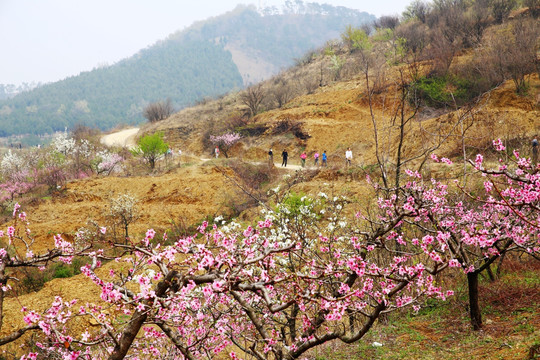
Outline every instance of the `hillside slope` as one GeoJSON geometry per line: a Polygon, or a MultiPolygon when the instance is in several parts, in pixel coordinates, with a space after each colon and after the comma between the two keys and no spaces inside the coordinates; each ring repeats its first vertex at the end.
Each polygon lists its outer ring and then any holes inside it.
{"type": "MultiPolygon", "coordinates": [[[[342,167],[345,150],[350,146],[353,152],[355,164],[365,166],[376,164],[374,120],[378,127],[379,150],[391,159],[396,150],[399,130],[390,113],[397,103],[394,97],[394,88],[389,88],[377,97],[372,118],[365,94],[365,82],[360,76],[350,80],[331,83],[320,88],[312,94],[297,97],[281,108],[263,112],[250,121],[245,127],[239,128],[244,137],[233,150],[233,154],[244,159],[260,161],[264,159],[269,148],[275,148],[280,155],[283,148],[287,148],[292,162],[299,163],[299,155],[305,149],[310,156],[316,152],[327,151],[331,163],[342,167]],[[296,129],[301,129],[301,134],[295,133],[296,129]],[[278,130],[286,124],[285,130],[278,130]]],[[[506,82],[486,95],[470,110],[465,108],[440,110],[428,108],[420,108],[420,116],[407,127],[405,153],[411,154],[420,152],[430,144],[438,148],[437,153],[443,156],[453,157],[461,155],[463,145],[471,150],[480,151],[488,149],[493,139],[500,138],[527,152],[530,140],[540,132],[540,110],[537,95],[540,91],[540,81],[537,74],[530,79],[530,95],[525,97],[517,95],[511,81],[506,82]],[[462,122],[466,128],[462,144],[461,127],[462,122]],[[435,134],[442,139],[440,144],[435,144],[435,134]]],[[[206,139],[209,133],[218,133],[225,130],[219,127],[220,123],[228,124],[234,115],[242,112],[245,107],[238,99],[238,94],[232,94],[218,102],[211,102],[184,110],[161,122],[144,126],[140,132],[164,131],[166,140],[175,148],[184,149],[199,154],[212,152],[206,139]]]]}
{"type": "Polygon", "coordinates": [[[350,9],[329,7],[310,8],[301,12],[268,14],[263,16],[253,7],[240,6],[229,13],[197,23],[186,29],[178,32],[128,58],[108,67],[99,68],[19,94],[11,99],[0,100],[0,136],[53,133],[81,124],[102,129],[110,129],[119,124],[134,124],[143,121],[142,110],[149,103],[169,98],[177,108],[183,108],[206,97],[213,97],[269,77],[292,63],[310,49],[322,46],[327,40],[338,37],[347,25],[357,26],[375,20],[373,16],[350,9]]]}

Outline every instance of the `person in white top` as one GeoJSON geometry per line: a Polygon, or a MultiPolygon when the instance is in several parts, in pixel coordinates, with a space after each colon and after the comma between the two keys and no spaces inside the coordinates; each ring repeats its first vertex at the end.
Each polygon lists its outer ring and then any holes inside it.
{"type": "Polygon", "coordinates": [[[352,156],[352,152],[350,148],[350,146],[345,153],[346,161],[346,165],[347,167],[351,166],[352,156]]]}

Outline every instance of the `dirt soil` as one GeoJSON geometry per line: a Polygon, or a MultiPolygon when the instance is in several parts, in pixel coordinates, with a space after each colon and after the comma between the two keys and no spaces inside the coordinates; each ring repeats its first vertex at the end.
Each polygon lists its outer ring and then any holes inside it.
{"type": "MultiPolygon", "coordinates": [[[[175,223],[192,224],[210,216],[227,213],[228,209],[223,206],[230,195],[226,178],[216,168],[209,166],[188,166],[174,169],[160,176],[116,177],[105,177],[81,180],[68,183],[61,192],[49,199],[41,200],[35,208],[25,210],[29,215],[32,233],[36,235],[35,252],[54,247],[53,234],[63,234],[69,238],[80,228],[86,225],[89,219],[105,226],[111,223],[108,218],[109,199],[122,194],[130,194],[138,200],[138,218],[129,228],[131,236],[141,235],[150,228],[163,232],[175,223]]],[[[120,228],[118,237],[122,238],[120,228]]]]}
{"type": "MultiPolygon", "coordinates": [[[[269,148],[273,148],[275,157],[279,157],[284,147],[289,151],[289,164],[300,164],[300,154],[304,149],[308,154],[308,164],[314,153],[326,150],[329,158],[329,164],[343,167],[345,150],[350,146],[353,153],[353,164],[363,166],[376,163],[374,120],[377,125],[380,156],[390,158],[396,153],[399,130],[391,114],[397,107],[390,88],[375,97],[372,117],[364,90],[364,81],[360,78],[352,80],[334,83],[321,87],[313,94],[297,97],[279,109],[263,112],[249,122],[248,127],[260,127],[264,132],[257,136],[245,136],[231,151],[231,155],[250,161],[264,161],[269,148]],[[306,136],[304,140],[290,133],[275,134],[274,129],[278,123],[285,120],[299,124],[306,136]]],[[[534,136],[540,133],[540,81],[536,73],[531,76],[529,96],[522,97],[515,94],[513,83],[509,81],[485,96],[471,111],[464,110],[422,108],[417,120],[413,121],[404,135],[408,138],[403,150],[406,156],[437,145],[439,139],[442,143],[436,152],[441,156],[460,156],[462,146],[461,139],[464,132],[464,142],[467,147],[483,151],[491,147],[491,140],[498,138],[508,141],[517,141],[527,145],[534,136]]],[[[229,117],[245,110],[245,106],[238,101],[238,95],[232,94],[219,100],[184,110],[161,122],[146,125],[141,128],[141,133],[159,131],[165,132],[165,138],[173,148],[180,148],[192,153],[208,156],[212,149],[203,145],[205,137],[215,124],[221,122],[227,123],[229,117]]]]}

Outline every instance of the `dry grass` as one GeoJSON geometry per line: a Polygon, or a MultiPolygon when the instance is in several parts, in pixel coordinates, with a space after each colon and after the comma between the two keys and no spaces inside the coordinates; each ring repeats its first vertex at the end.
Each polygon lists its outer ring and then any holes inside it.
{"type": "Polygon", "coordinates": [[[494,282],[484,280],[481,285],[481,303],[485,325],[481,331],[473,331],[469,323],[463,277],[457,277],[455,285],[459,289],[455,297],[446,302],[430,300],[417,316],[409,312],[393,313],[385,323],[380,322],[362,339],[357,344],[349,345],[338,343],[328,344],[310,353],[308,359],[326,359],[330,360],[347,359],[437,359],[441,360],[462,359],[528,359],[530,348],[540,344],[540,264],[537,260],[529,259],[507,261],[504,266],[503,276],[494,282]],[[373,342],[383,343],[383,347],[373,347],[373,342]]]}

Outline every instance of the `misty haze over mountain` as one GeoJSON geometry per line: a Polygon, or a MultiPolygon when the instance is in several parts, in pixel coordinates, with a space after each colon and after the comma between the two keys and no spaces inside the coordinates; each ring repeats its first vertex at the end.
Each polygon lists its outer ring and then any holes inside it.
{"type": "Polygon", "coordinates": [[[31,90],[30,87],[18,89],[8,85],[0,88],[0,127],[0,137],[16,134],[45,134],[63,130],[78,124],[104,129],[109,129],[119,124],[135,124],[143,121],[142,109],[150,103],[170,98],[176,109],[184,108],[206,97],[214,97],[270,77],[284,68],[292,65],[308,51],[321,46],[330,39],[337,39],[347,25],[359,26],[372,21],[376,18],[366,13],[341,7],[311,3],[290,3],[279,10],[274,7],[258,9],[254,6],[239,6],[226,14],[195,23],[187,29],[177,32],[130,57],[110,66],[103,66],[60,81],[43,85],[31,90]],[[14,96],[19,90],[28,90],[14,96]]]}

